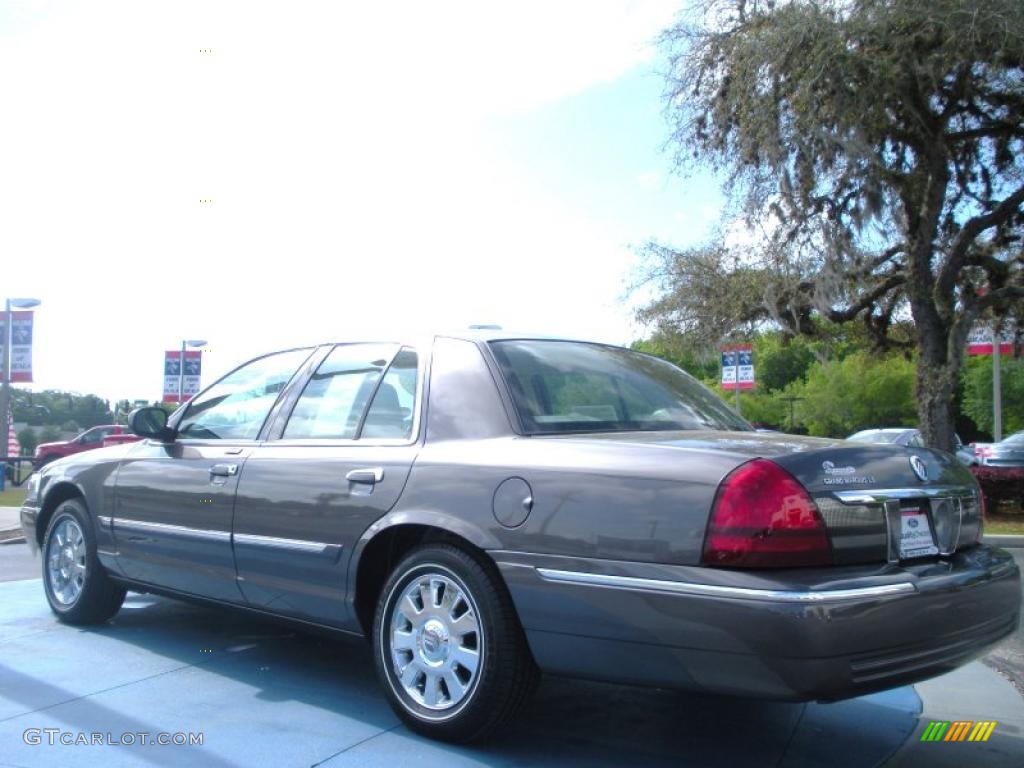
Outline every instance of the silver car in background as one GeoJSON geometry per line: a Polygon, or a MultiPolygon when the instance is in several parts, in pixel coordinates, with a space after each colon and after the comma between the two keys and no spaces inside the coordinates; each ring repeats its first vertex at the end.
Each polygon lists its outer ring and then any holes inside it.
{"type": "Polygon", "coordinates": [[[979,444],[976,449],[978,453],[980,464],[987,467],[1000,468],[1024,468],[1024,429],[1009,436],[1000,442],[988,444],[979,444]]]}
{"type": "MultiPolygon", "coordinates": [[[[901,428],[877,428],[861,430],[850,435],[845,439],[857,442],[866,442],[890,444],[916,448],[923,447],[925,443],[919,429],[903,427],[901,428]]],[[[958,435],[954,433],[954,453],[958,460],[966,466],[978,465],[979,460],[973,447],[965,445],[958,435]]]]}

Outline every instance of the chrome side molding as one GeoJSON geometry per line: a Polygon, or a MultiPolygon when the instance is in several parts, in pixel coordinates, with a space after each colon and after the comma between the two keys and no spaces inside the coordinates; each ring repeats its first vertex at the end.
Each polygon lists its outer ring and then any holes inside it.
{"type": "Polygon", "coordinates": [[[231,533],[227,531],[208,529],[202,529],[191,527],[120,518],[113,518],[113,525],[115,536],[119,530],[144,534],[159,534],[196,539],[222,541],[230,541],[231,533]]]}
{"type": "Polygon", "coordinates": [[[872,598],[897,596],[916,592],[915,586],[909,582],[842,589],[820,590],[775,590],[652,579],[560,570],[544,568],[535,568],[539,575],[546,581],[585,586],[610,588],[651,593],[729,598],[788,603],[815,604],[872,598]]]}
{"type": "Polygon", "coordinates": [[[249,534],[233,534],[229,531],[206,529],[144,521],[117,518],[113,520],[115,533],[119,531],[144,534],[157,534],[204,540],[210,540],[228,543],[234,542],[238,544],[266,547],[316,554],[330,554],[335,557],[341,552],[342,546],[338,544],[249,534]]]}
{"type": "Polygon", "coordinates": [[[341,545],[321,542],[285,538],[251,534],[244,534],[234,533],[234,543],[238,544],[276,548],[316,554],[335,553],[342,551],[341,545]]]}

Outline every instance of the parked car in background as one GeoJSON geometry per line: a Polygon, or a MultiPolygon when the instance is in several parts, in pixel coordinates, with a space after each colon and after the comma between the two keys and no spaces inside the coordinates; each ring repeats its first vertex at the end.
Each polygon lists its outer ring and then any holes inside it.
{"type": "Polygon", "coordinates": [[[102,442],[102,447],[108,447],[136,441],[142,439],[138,436],[130,432],[120,432],[122,433],[109,434],[104,436],[102,442]]]}
{"type": "Polygon", "coordinates": [[[57,619],[74,625],[104,622],[120,609],[127,589],[195,600],[368,638],[382,690],[399,717],[416,732],[448,740],[472,740],[501,727],[528,698],[540,672],[614,682],[794,701],[840,699],[907,684],[946,672],[980,655],[1017,628],[1020,610],[1020,572],[1009,552],[981,543],[981,494],[972,473],[943,451],[757,432],[696,379],[663,360],[620,347],[554,338],[523,337],[490,330],[393,341],[326,344],[265,355],[236,368],[175,412],[142,407],[129,420],[144,440],[69,457],[34,474],[20,516],[26,539],[42,553],[42,588],[57,619]]]}
{"type": "Polygon", "coordinates": [[[976,444],[975,448],[980,464],[987,467],[1024,468],[1024,430],[1013,434],[1001,441],[996,443],[976,444]]]}
{"type": "Polygon", "coordinates": [[[39,468],[59,458],[105,446],[105,439],[115,435],[126,441],[140,440],[138,436],[132,434],[128,427],[120,425],[99,425],[86,430],[71,440],[45,443],[40,444],[36,447],[33,457],[34,467],[39,468]]]}
{"type": "MultiPolygon", "coordinates": [[[[923,436],[917,428],[878,428],[862,430],[850,435],[845,439],[857,442],[884,443],[915,448],[924,446],[923,436]]],[[[958,460],[967,467],[980,463],[972,446],[965,445],[958,435],[954,433],[955,449],[955,454],[958,460]]]]}

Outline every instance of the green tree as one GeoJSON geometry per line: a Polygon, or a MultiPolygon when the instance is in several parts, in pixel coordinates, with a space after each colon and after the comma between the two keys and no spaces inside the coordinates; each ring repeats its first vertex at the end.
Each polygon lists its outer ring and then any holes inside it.
{"type": "Polygon", "coordinates": [[[917,416],[928,445],[952,448],[954,399],[967,335],[978,317],[991,314],[1017,321],[1024,288],[1024,8],[1018,0],[705,0],[702,21],[675,25],[662,36],[670,56],[668,107],[679,166],[708,163],[728,176],[728,188],[749,223],[763,234],[756,246],[730,246],[727,241],[681,251],[653,242],[648,248],[652,277],[664,292],[639,314],[659,326],[714,337],[775,322],[801,335],[819,332],[818,317],[840,324],[858,320],[880,348],[899,346],[916,349],[917,416]],[[897,320],[912,317],[911,332],[897,320]]]}
{"type": "MultiPolygon", "coordinates": [[[[752,390],[742,391],[740,397],[740,413],[748,421],[756,425],[775,429],[786,430],[790,429],[789,416],[789,403],[781,398],[781,391],[768,391],[760,387],[752,390]]],[[[730,390],[722,390],[719,386],[718,391],[725,401],[731,405],[735,405],[735,392],[730,390]]]]}
{"type": "Polygon", "coordinates": [[[633,342],[632,349],[665,359],[699,379],[715,378],[718,374],[720,363],[717,350],[706,345],[692,344],[689,339],[679,334],[668,331],[666,332],[657,332],[648,339],[633,342]]]}
{"type": "MultiPolygon", "coordinates": [[[[991,434],[994,428],[993,417],[993,363],[990,357],[976,357],[969,360],[963,375],[963,401],[962,405],[964,413],[972,419],[979,428],[991,434]]],[[[1024,359],[1003,357],[1000,361],[1003,430],[1006,435],[1024,428],[1024,359]]]]}
{"type": "Polygon", "coordinates": [[[784,334],[777,333],[762,333],[754,343],[755,378],[758,389],[773,392],[782,390],[793,382],[802,381],[815,358],[813,351],[804,338],[791,338],[784,334]]]}
{"type": "Polygon", "coordinates": [[[22,455],[32,455],[39,442],[35,430],[30,427],[25,427],[17,433],[17,438],[22,455]]]}
{"type": "Polygon", "coordinates": [[[86,428],[100,424],[111,423],[112,415],[107,402],[95,395],[84,395],[58,390],[48,390],[40,392],[32,392],[20,389],[13,389],[13,412],[16,421],[24,421],[34,426],[51,425],[60,425],[73,422],[78,427],[86,428]]]}
{"type": "Polygon", "coordinates": [[[59,440],[61,435],[60,431],[56,425],[46,425],[41,430],[39,434],[39,444],[57,441],[59,440]]]}
{"type": "Polygon", "coordinates": [[[898,354],[880,356],[865,352],[856,352],[839,361],[812,364],[805,383],[797,392],[802,399],[796,403],[797,417],[811,435],[844,437],[857,430],[876,427],[914,426],[916,413],[914,395],[915,365],[898,354]]]}

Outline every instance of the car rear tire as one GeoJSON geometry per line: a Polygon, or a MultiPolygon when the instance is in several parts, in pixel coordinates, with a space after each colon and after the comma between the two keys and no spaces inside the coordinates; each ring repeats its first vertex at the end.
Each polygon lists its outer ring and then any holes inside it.
{"type": "Polygon", "coordinates": [[[92,524],[83,502],[78,499],[68,499],[60,504],[55,511],[45,534],[42,563],[44,588],[49,605],[60,621],[70,624],[79,625],[102,623],[114,616],[120,608],[125,598],[126,590],[111,580],[97,558],[95,537],[92,524]]]}
{"type": "Polygon", "coordinates": [[[427,737],[465,743],[483,738],[513,717],[533,692],[539,675],[510,598],[494,566],[455,546],[432,543],[413,550],[394,569],[380,593],[372,633],[376,669],[392,708],[410,729],[427,737]]]}

